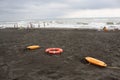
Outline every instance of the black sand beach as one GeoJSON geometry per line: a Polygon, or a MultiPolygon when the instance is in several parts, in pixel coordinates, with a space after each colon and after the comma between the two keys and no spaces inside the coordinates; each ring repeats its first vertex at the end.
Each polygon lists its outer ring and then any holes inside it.
{"type": "Polygon", "coordinates": [[[117,69],[103,68],[89,64],[83,59],[84,57],[89,56],[99,59],[105,62],[110,66],[120,67],[120,31],[113,31],[107,32],[91,30],[78,30],[68,29],[70,30],[64,29],[19,29],[21,30],[15,29],[1,29],[0,32],[0,80],[120,80],[120,69],[117,69]],[[63,49],[65,51],[60,55],[49,55],[45,53],[45,49],[50,47],[59,47],[63,49]],[[42,47],[40,49],[34,50],[25,50],[26,46],[33,45],[35,44],[39,45],[42,47]]]}

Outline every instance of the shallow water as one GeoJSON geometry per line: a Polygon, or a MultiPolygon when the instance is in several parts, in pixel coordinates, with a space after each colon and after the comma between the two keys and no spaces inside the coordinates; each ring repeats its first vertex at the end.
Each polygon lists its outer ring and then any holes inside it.
{"type": "Polygon", "coordinates": [[[13,27],[28,28],[32,27],[35,28],[75,28],[90,29],[101,29],[105,26],[109,29],[120,29],[120,18],[72,18],[74,19],[70,18],[72,19],[52,19],[36,20],[24,20],[20,21],[6,22],[0,22],[0,28],[13,27]]]}

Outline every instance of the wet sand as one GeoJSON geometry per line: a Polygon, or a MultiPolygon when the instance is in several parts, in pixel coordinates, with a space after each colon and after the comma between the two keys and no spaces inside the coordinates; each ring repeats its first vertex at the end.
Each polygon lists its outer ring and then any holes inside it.
{"type": "Polygon", "coordinates": [[[105,62],[110,66],[120,67],[120,31],[113,31],[107,32],[91,30],[85,30],[65,29],[14,29],[1,29],[0,32],[0,80],[120,80],[120,69],[115,69],[103,68],[93,65],[87,63],[84,59],[84,57],[89,56],[94,57],[101,60],[105,62]],[[50,47],[59,47],[63,49],[65,51],[60,55],[49,55],[45,53],[45,49],[50,47]],[[34,50],[26,50],[25,48],[30,45],[34,45],[35,44],[39,45],[42,47],[40,49],[34,50]]]}

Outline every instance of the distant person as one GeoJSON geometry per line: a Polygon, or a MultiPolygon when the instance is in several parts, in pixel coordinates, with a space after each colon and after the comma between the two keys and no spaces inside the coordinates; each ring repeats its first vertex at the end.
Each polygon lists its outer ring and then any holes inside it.
{"type": "Polygon", "coordinates": [[[104,26],[103,31],[107,32],[109,30],[105,27],[104,26]]]}

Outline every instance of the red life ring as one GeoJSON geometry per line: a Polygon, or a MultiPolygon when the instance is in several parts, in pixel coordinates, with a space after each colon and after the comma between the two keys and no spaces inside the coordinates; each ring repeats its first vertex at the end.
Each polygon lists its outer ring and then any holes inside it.
{"type": "Polygon", "coordinates": [[[59,54],[63,52],[63,49],[59,48],[49,48],[44,51],[50,54],[59,54]]]}

